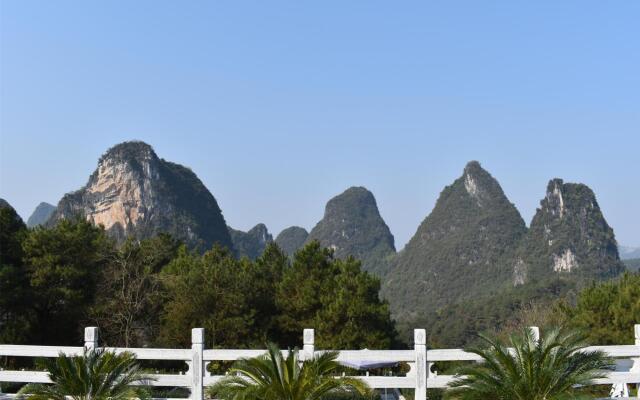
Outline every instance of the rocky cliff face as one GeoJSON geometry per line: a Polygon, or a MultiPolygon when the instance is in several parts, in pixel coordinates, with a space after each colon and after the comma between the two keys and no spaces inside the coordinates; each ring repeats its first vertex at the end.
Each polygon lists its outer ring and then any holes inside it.
{"type": "MultiPolygon", "coordinates": [[[[565,183],[560,179],[554,179],[549,182],[545,196],[531,223],[529,232],[522,244],[514,268],[525,272],[522,274],[532,280],[559,279],[568,279],[576,281],[588,281],[592,279],[606,279],[617,275],[625,269],[619,258],[613,230],[607,223],[602,214],[592,190],[584,184],[565,183]]],[[[521,283],[522,279],[516,279],[515,283],[521,283]]]]}
{"type": "Polygon", "coordinates": [[[65,195],[61,200],[51,218],[51,224],[62,218],[69,218],[80,215],[94,223],[103,225],[112,236],[121,241],[128,236],[143,238],[152,236],[162,232],[169,233],[191,245],[205,249],[216,243],[232,248],[231,239],[220,209],[214,197],[191,170],[183,166],[160,159],[148,144],[141,142],[125,142],[110,149],[100,158],[97,168],[90,177],[88,183],[78,191],[65,195]]]}
{"type": "Polygon", "coordinates": [[[273,238],[264,224],[258,224],[247,232],[240,231],[229,227],[229,231],[231,236],[232,242],[238,256],[241,257],[245,256],[251,259],[256,259],[262,254],[267,244],[272,242],[273,238]]]}
{"type": "Polygon", "coordinates": [[[309,234],[304,228],[296,226],[291,227],[287,228],[280,232],[275,240],[276,244],[287,254],[291,256],[299,249],[303,246],[309,234]]]}
{"type": "Polygon", "coordinates": [[[48,220],[55,210],[55,206],[45,202],[41,202],[36,208],[27,221],[27,226],[30,228],[40,225],[45,224],[48,220]]]}
{"type": "Polygon", "coordinates": [[[432,212],[422,223],[408,244],[397,256],[383,282],[382,295],[389,300],[395,318],[405,323],[419,319],[445,305],[483,294],[494,292],[510,284],[512,277],[512,261],[517,245],[526,233],[526,226],[515,206],[508,200],[497,181],[476,162],[472,160],[464,169],[462,176],[443,190],[432,212]]]}
{"type": "Polygon", "coordinates": [[[331,199],[326,205],[324,217],[312,230],[307,238],[307,242],[318,240],[322,246],[334,249],[336,257],[341,258],[352,256],[361,260],[363,269],[374,274],[382,275],[386,272],[387,259],[395,253],[394,238],[380,214],[373,194],[363,187],[351,187],[341,194],[331,199]]]}

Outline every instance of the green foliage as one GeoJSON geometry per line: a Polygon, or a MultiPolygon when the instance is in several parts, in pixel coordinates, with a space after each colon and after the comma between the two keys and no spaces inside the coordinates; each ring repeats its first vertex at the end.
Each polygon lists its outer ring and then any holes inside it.
{"type": "Polygon", "coordinates": [[[66,345],[82,341],[82,327],[91,324],[100,326],[103,343],[113,346],[138,347],[157,345],[186,347],[190,345],[190,327],[203,327],[207,330],[207,346],[242,347],[258,346],[271,340],[285,346],[299,345],[303,328],[316,327],[323,347],[388,347],[396,336],[387,305],[378,299],[379,281],[361,270],[359,262],[351,258],[344,260],[334,259],[332,251],[322,248],[314,241],[291,259],[274,243],[269,243],[257,260],[237,259],[231,250],[217,246],[202,254],[183,245],[163,234],[142,240],[128,239],[119,245],[108,239],[104,230],[80,218],[59,220],[56,224],[27,230],[10,206],[0,207],[0,220],[2,247],[0,273],[0,337],[3,342],[66,345]]]}
{"type": "Polygon", "coordinates": [[[23,252],[21,246],[22,241],[26,232],[26,226],[14,209],[7,203],[0,199],[0,208],[0,265],[12,265],[16,266],[21,264],[23,252]]]}
{"type": "Polygon", "coordinates": [[[337,395],[354,392],[363,394],[368,391],[367,386],[359,379],[344,377],[337,377],[336,372],[340,366],[336,361],[337,353],[333,352],[327,352],[317,355],[313,359],[300,362],[298,350],[289,350],[285,358],[276,345],[270,345],[267,354],[256,358],[239,360],[233,366],[230,371],[230,375],[218,382],[207,391],[214,398],[225,400],[251,400],[255,399],[272,400],[317,400],[329,398],[333,395],[337,395]]]}
{"type": "Polygon", "coordinates": [[[135,356],[130,353],[117,354],[101,350],[85,350],[83,355],[70,357],[61,353],[56,359],[44,359],[45,366],[52,383],[51,385],[35,384],[29,384],[22,388],[19,393],[35,400],[66,400],[70,398],[74,400],[125,400],[131,398],[149,398],[149,391],[142,387],[133,387],[132,384],[143,384],[150,380],[145,377],[136,361],[135,356]]]}
{"type": "Polygon", "coordinates": [[[22,247],[22,242],[27,233],[26,227],[13,208],[6,203],[0,203],[0,343],[22,343],[28,340],[28,336],[23,332],[29,332],[33,323],[33,316],[30,310],[31,300],[28,277],[22,263],[23,252],[22,247]]]}
{"type": "Polygon", "coordinates": [[[207,346],[248,346],[254,314],[250,307],[247,294],[251,289],[247,271],[249,260],[238,261],[228,249],[216,246],[201,256],[183,247],[179,250],[177,257],[162,271],[162,279],[167,289],[160,333],[161,342],[187,346],[191,343],[190,330],[184,327],[203,327],[207,331],[207,346]]]}
{"type": "Polygon", "coordinates": [[[254,331],[253,335],[259,345],[268,341],[277,341],[280,336],[280,331],[276,317],[280,312],[276,303],[277,287],[282,280],[285,270],[289,269],[289,261],[287,256],[274,242],[267,245],[261,256],[257,258],[255,262],[247,264],[247,279],[251,288],[246,294],[249,302],[254,313],[254,331]]]}
{"type": "Polygon", "coordinates": [[[555,304],[557,300],[565,297],[574,290],[570,283],[563,281],[553,281],[546,284],[540,284],[532,283],[517,287],[512,287],[502,291],[497,295],[490,295],[480,296],[476,299],[453,304],[443,308],[426,320],[418,320],[418,326],[428,326],[429,342],[431,347],[445,348],[467,346],[477,341],[479,332],[484,334],[512,332],[527,326],[538,326],[544,329],[551,325],[556,325],[563,320],[557,313],[555,304]]]}
{"type": "Polygon", "coordinates": [[[445,398],[467,400],[493,399],[500,400],[520,399],[525,400],[559,400],[580,398],[581,392],[579,385],[587,385],[595,379],[604,377],[602,370],[612,368],[612,362],[602,352],[584,350],[586,346],[583,335],[573,332],[563,332],[558,329],[550,330],[536,343],[532,331],[525,329],[521,335],[512,335],[510,341],[513,353],[502,342],[483,337],[489,348],[472,348],[467,350],[482,357],[483,362],[465,366],[459,369],[459,377],[449,386],[453,388],[445,394],[445,398]]]}
{"type": "Polygon", "coordinates": [[[109,255],[107,264],[101,271],[95,301],[90,310],[90,317],[101,329],[101,339],[104,343],[112,346],[133,347],[141,347],[157,335],[160,323],[159,316],[163,306],[163,288],[160,277],[160,272],[177,254],[178,242],[169,236],[164,234],[153,238],[137,241],[130,238],[124,244],[109,255]]]}
{"type": "Polygon", "coordinates": [[[378,279],[361,271],[359,262],[350,257],[344,260],[334,258],[332,250],[321,247],[319,243],[315,241],[310,243],[296,253],[290,268],[286,269],[283,277],[277,288],[276,302],[280,312],[278,320],[281,333],[284,343],[292,344],[300,342],[303,329],[311,327],[316,328],[319,348],[351,348],[355,347],[388,348],[393,342],[396,335],[386,302],[381,301],[378,296],[379,284],[378,279]]]}
{"type": "Polygon", "coordinates": [[[379,300],[379,292],[380,284],[378,279],[371,275],[363,273],[360,268],[360,262],[351,257],[344,260],[336,260],[337,273],[332,277],[332,284],[326,284],[334,290],[323,289],[321,296],[322,305],[316,316],[316,324],[319,340],[319,345],[323,345],[327,348],[343,349],[363,347],[385,349],[391,347],[396,335],[394,326],[391,321],[389,309],[386,303],[379,300]]]}
{"type": "Polygon", "coordinates": [[[37,228],[30,231],[23,243],[24,261],[29,278],[33,301],[33,307],[37,316],[38,323],[35,339],[39,344],[75,344],[81,339],[78,323],[85,318],[87,309],[93,300],[99,275],[106,263],[112,244],[107,238],[103,229],[83,220],[77,220],[62,220],[51,229],[37,228]]]}
{"type": "Polygon", "coordinates": [[[592,343],[600,345],[621,344],[632,344],[634,339],[634,325],[640,321],[640,274],[626,273],[617,280],[592,284],[580,293],[575,307],[566,306],[563,309],[571,325],[584,330],[592,343]]]}
{"type": "Polygon", "coordinates": [[[349,347],[389,347],[395,336],[394,326],[390,318],[388,306],[378,298],[379,281],[360,270],[360,263],[352,259],[335,260],[331,250],[321,248],[316,241],[297,252],[292,262],[275,244],[269,244],[262,255],[254,263],[245,258],[238,261],[228,250],[217,247],[201,256],[184,248],[179,251],[177,256],[161,273],[166,292],[160,331],[161,342],[167,344],[189,345],[190,341],[189,332],[184,326],[198,326],[206,328],[208,346],[243,347],[261,344],[268,340],[276,341],[284,346],[300,344],[303,329],[312,327],[317,330],[318,345],[326,348],[349,347]]]}

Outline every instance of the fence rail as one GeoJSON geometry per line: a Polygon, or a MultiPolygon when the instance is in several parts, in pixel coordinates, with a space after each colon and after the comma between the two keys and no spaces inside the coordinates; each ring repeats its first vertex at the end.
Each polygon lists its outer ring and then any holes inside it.
{"type": "MultiPolygon", "coordinates": [[[[432,369],[435,362],[469,361],[482,361],[478,355],[459,349],[438,349],[426,350],[426,333],[424,329],[414,329],[414,348],[410,350],[339,350],[337,361],[343,362],[365,361],[387,363],[407,363],[410,368],[405,376],[358,376],[371,387],[393,389],[400,388],[415,389],[415,400],[426,400],[426,388],[445,388],[456,377],[452,375],[440,375],[432,369]]],[[[166,374],[148,374],[154,380],[147,383],[153,386],[180,387],[189,388],[192,400],[202,400],[205,387],[213,384],[224,376],[210,374],[207,370],[207,365],[214,361],[232,361],[264,354],[267,350],[253,349],[204,349],[204,329],[196,328],[192,330],[192,349],[132,348],[105,347],[105,349],[116,353],[131,352],[140,360],[164,360],[183,361],[190,367],[186,373],[166,374]]],[[[627,384],[640,383],[640,324],[634,326],[635,338],[635,345],[597,346],[589,347],[588,350],[600,350],[619,361],[617,370],[609,372],[606,378],[596,380],[593,384],[602,384],[613,385],[612,393],[616,392],[621,396],[629,396],[627,384]]],[[[88,326],[85,330],[85,343],[83,347],[14,345],[0,345],[0,357],[56,357],[61,353],[68,355],[78,355],[83,353],[84,349],[98,348],[98,328],[88,326]]],[[[37,383],[47,383],[51,382],[46,371],[0,370],[0,382],[37,383]]],[[[302,360],[309,359],[322,351],[315,350],[314,329],[305,329],[303,333],[303,345],[300,355],[302,360]]],[[[3,396],[11,399],[13,396],[0,394],[0,400],[3,396]]],[[[538,335],[539,330],[533,326],[534,332],[538,335]]]]}

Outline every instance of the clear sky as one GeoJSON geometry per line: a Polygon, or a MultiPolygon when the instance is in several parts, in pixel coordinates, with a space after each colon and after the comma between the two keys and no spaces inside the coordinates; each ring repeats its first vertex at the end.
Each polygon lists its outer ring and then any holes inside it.
{"type": "Polygon", "coordinates": [[[191,167],[216,197],[230,226],[243,230],[263,221],[274,234],[293,224],[309,229],[322,217],[325,201],[352,185],[366,185],[374,194],[400,249],[431,210],[442,188],[460,175],[466,162],[475,158],[497,178],[528,224],[551,177],[590,185],[620,243],[640,246],[640,1],[562,1],[326,1],[87,1],[0,0],[0,192],[26,219],[41,200],[56,204],[62,195],[84,185],[104,150],[123,140],[140,139],[152,144],[160,157],[191,167]]]}

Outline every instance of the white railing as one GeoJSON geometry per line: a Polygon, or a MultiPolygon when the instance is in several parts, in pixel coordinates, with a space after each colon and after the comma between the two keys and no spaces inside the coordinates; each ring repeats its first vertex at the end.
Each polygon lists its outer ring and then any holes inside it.
{"type": "MultiPolygon", "coordinates": [[[[469,361],[482,361],[479,356],[460,349],[440,349],[426,350],[426,333],[424,329],[414,329],[414,348],[410,350],[339,350],[338,362],[369,361],[399,363],[407,363],[411,369],[403,376],[358,376],[372,388],[404,388],[415,389],[415,400],[426,400],[426,388],[446,388],[455,377],[454,375],[439,375],[433,369],[434,362],[469,361]]],[[[189,388],[192,400],[203,400],[204,388],[224,377],[223,375],[212,375],[207,370],[208,364],[213,361],[231,361],[264,354],[267,350],[204,349],[204,328],[194,328],[192,332],[192,349],[130,348],[105,348],[117,352],[131,352],[140,360],[164,360],[183,361],[190,367],[186,373],[167,374],[147,374],[153,380],[145,383],[154,386],[189,388]]],[[[617,370],[609,372],[606,378],[600,379],[593,383],[612,385],[621,395],[628,396],[627,384],[640,383],[640,323],[635,328],[635,345],[604,346],[592,346],[588,350],[600,350],[619,360],[617,370]]],[[[98,327],[86,327],[85,332],[85,343],[83,347],[12,345],[0,345],[0,357],[56,357],[61,353],[72,355],[82,354],[85,348],[98,348],[98,327]]],[[[0,382],[37,383],[50,383],[47,371],[0,370],[0,382]]],[[[303,333],[303,346],[300,356],[302,360],[309,359],[319,352],[314,347],[314,329],[305,329],[303,333]]],[[[14,397],[0,394],[0,399],[14,397]]],[[[538,329],[534,327],[537,336],[538,329]]]]}

